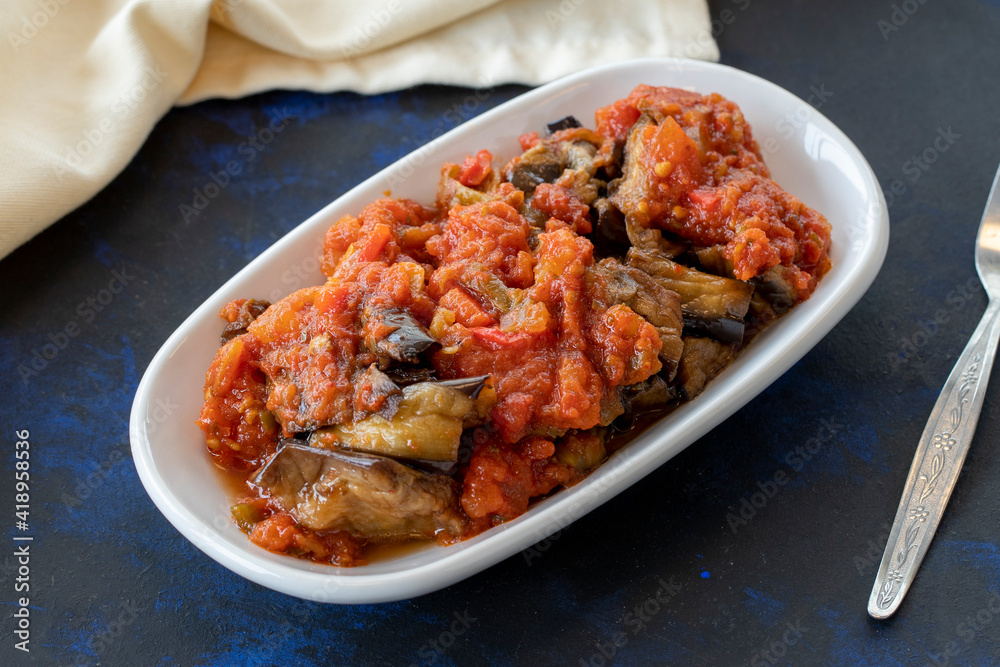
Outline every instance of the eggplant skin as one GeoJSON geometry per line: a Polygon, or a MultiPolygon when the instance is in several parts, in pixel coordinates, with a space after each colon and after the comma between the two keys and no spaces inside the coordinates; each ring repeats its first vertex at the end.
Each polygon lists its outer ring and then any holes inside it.
{"type": "Polygon", "coordinates": [[[637,268],[623,265],[615,258],[606,258],[589,270],[592,276],[602,278],[605,292],[612,303],[622,303],[644,318],[656,329],[662,344],[659,356],[668,379],[672,378],[677,367],[682,349],[681,337],[683,326],[681,301],[677,294],[661,285],[651,276],[637,268]]]}
{"type": "Polygon", "coordinates": [[[566,160],[545,144],[539,144],[514,161],[505,175],[508,181],[528,196],[532,195],[539,184],[546,182],[553,182],[560,177],[566,166],[566,160]]]}
{"type": "Polygon", "coordinates": [[[724,344],[740,343],[744,336],[744,320],[749,309],[754,291],[753,285],[739,280],[708,274],[675,262],[657,252],[631,248],[627,255],[627,265],[636,268],[679,296],[684,317],[685,333],[715,338],[724,344]]]}
{"type": "Polygon", "coordinates": [[[677,377],[685,396],[689,400],[693,399],[703,391],[707,383],[731,363],[735,355],[733,347],[708,338],[701,338],[690,336],[683,337],[684,347],[679,366],[677,377]]]}
{"type": "Polygon", "coordinates": [[[467,530],[468,520],[459,508],[458,483],[445,475],[424,473],[389,458],[362,453],[313,448],[296,441],[286,441],[257,474],[253,482],[264,490],[303,527],[315,531],[342,530],[362,539],[385,540],[409,538],[431,538],[443,532],[459,538],[467,530]]]}
{"type": "Polygon", "coordinates": [[[226,325],[220,338],[221,345],[224,345],[234,338],[247,332],[247,327],[270,306],[270,302],[265,300],[253,299],[247,299],[239,308],[235,318],[226,325]]]}
{"type": "Polygon", "coordinates": [[[741,320],[724,317],[710,317],[698,312],[686,312],[684,314],[684,333],[695,336],[714,338],[724,344],[741,344],[745,335],[745,322],[741,320]]]}
{"type": "MultiPolygon", "coordinates": [[[[388,335],[365,340],[365,345],[381,359],[390,359],[395,361],[413,364],[419,362],[419,355],[434,345],[436,341],[422,324],[411,314],[403,310],[380,311],[372,308],[366,308],[365,317],[366,323],[371,320],[378,321],[382,328],[389,330],[388,335]]],[[[383,367],[387,366],[389,362],[384,362],[383,367]]]]}
{"type": "Polygon", "coordinates": [[[606,198],[598,198],[592,206],[592,211],[596,212],[596,220],[591,238],[596,250],[605,256],[618,255],[624,255],[630,246],[630,240],[626,228],[625,216],[606,198]]]}
{"type": "Polygon", "coordinates": [[[310,445],[325,448],[341,448],[408,459],[444,462],[456,462],[464,427],[481,422],[495,401],[495,393],[492,388],[490,375],[444,381],[424,382],[408,385],[393,404],[393,413],[384,412],[351,422],[318,429],[309,436],[310,445]]]}
{"type": "Polygon", "coordinates": [[[547,124],[547,131],[549,135],[551,135],[558,131],[582,127],[582,124],[574,116],[570,115],[558,120],[547,124]]]}

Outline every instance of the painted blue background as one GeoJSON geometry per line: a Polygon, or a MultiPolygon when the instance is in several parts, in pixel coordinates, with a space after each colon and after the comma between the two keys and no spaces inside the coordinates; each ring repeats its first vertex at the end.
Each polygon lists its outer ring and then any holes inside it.
{"type": "MultiPolygon", "coordinates": [[[[1000,664],[1000,460],[1000,389],[988,393],[979,432],[949,509],[913,588],[898,615],[886,622],[871,621],[864,607],[922,423],[986,304],[974,277],[972,243],[1000,154],[1000,11],[995,3],[969,0],[894,3],[916,11],[893,24],[894,2],[711,2],[724,62],[762,76],[807,99],[816,88],[831,92],[821,109],[857,143],[886,189],[899,182],[890,206],[892,237],[884,269],[865,298],[810,354],[742,411],[640,483],[553,538],[453,587],[412,601],[352,607],[322,606],[266,590],[225,570],[182,538],[157,511],[140,485],[127,445],[127,418],[136,386],[149,360],[173,329],[227,278],[325,203],[455,123],[517,95],[523,87],[497,87],[479,104],[469,90],[428,86],[382,96],[275,92],[234,101],[214,101],[170,111],[123,174],[88,203],[0,262],[0,364],[5,380],[0,412],[1,497],[13,506],[14,430],[30,429],[32,448],[31,655],[13,651],[12,619],[1,622],[0,662],[79,665],[572,664],[1000,664]],[[198,216],[185,216],[183,210],[231,159],[243,167],[198,216]],[[18,370],[71,323],[80,331],[37,375],[23,380],[18,370]],[[253,158],[239,147],[265,127],[276,110],[292,118],[253,158]],[[924,170],[911,163],[947,128],[959,137],[924,170]],[[761,486],[777,491],[743,524],[731,519],[761,486]],[[86,302],[102,296],[117,271],[126,286],[105,305],[86,302]],[[788,457],[815,437],[819,452],[808,461],[788,457]],[[780,471],[789,482],[769,487],[780,471]]],[[[0,599],[12,612],[16,562],[8,548],[0,549],[0,599]]],[[[12,516],[4,524],[8,541],[15,531],[12,516]]]]}

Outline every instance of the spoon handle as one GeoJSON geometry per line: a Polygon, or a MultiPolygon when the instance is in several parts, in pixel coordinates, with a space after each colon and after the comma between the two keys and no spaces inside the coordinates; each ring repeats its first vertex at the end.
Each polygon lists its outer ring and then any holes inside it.
{"type": "Polygon", "coordinates": [[[919,442],[868,603],[868,614],[882,620],[892,615],[901,603],[913,580],[940,522],[974,435],[1000,336],[1000,299],[990,302],[984,315],[948,378],[934,407],[919,442]]]}

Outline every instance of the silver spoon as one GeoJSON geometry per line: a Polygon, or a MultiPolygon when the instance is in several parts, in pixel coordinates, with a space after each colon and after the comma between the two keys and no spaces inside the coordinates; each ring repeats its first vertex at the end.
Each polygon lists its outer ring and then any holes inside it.
{"type": "Polygon", "coordinates": [[[868,604],[868,614],[877,619],[888,618],[897,610],[909,588],[926,553],[957,480],[975,432],[1000,336],[1000,185],[1000,170],[993,183],[977,238],[975,265],[989,298],[986,311],[946,382],[920,439],[868,604]]]}

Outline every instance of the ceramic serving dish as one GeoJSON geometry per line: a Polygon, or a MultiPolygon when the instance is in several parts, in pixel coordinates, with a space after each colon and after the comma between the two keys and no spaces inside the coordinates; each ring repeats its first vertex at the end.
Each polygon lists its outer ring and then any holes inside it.
{"type": "Polygon", "coordinates": [[[586,71],[537,88],[474,119],[393,164],[316,213],[249,264],[202,304],[167,340],[151,362],[138,388],[131,416],[130,435],[135,464],[147,492],[168,520],[200,549],[227,568],[264,586],[302,598],[339,603],[379,602],[412,597],[442,588],[484,569],[548,536],[611,498],[659,466],[739,409],[789,368],[834,327],[867,290],[881,266],[888,244],[888,216],[879,184],[861,153],[838,128],[802,99],[758,77],[722,65],[674,59],[649,59],[610,65],[586,71]],[[205,373],[217,349],[222,322],[216,314],[227,301],[245,296],[276,300],[300,287],[323,282],[318,260],[325,230],[344,214],[355,214],[389,188],[394,195],[432,203],[440,165],[486,148],[503,161],[521,152],[516,137],[569,114],[592,126],[594,110],[628,94],[639,83],[689,88],[702,93],[717,92],[739,104],[752,127],[776,182],[825,215],[833,226],[832,268],[811,297],[759,336],[697,399],[680,407],[635,438],[580,484],[535,503],[524,516],[457,545],[424,547],[356,568],[337,568],[270,553],[253,545],[230,519],[231,498],[206,454],[203,432],[194,424],[202,402],[205,373]]]}

